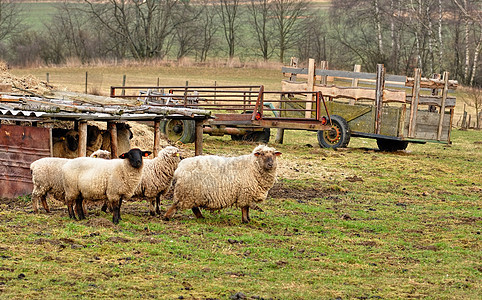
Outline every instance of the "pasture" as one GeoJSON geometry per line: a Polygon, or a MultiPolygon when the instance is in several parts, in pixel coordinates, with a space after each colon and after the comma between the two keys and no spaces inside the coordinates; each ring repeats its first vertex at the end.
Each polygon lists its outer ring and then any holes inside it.
{"type": "MultiPolygon", "coordinates": [[[[283,153],[279,159],[278,181],[258,210],[252,210],[250,224],[241,224],[241,210],[233,208],[214,212],[202,211],[206,219],[196,220],[191,211],[179,211],[171,221],[149,216],[147,203],[130,201],[121,207],[122,220],[118,226],[111,223],[112,215],[101,212],[99,207],[91,207],[86,221],[70,220],[65,205],[50,200],[52,213],[33,214],[29,196],[0,201],[0,299],[39,298],[45,299],[74,298],[238,299],[323,299],[391,299],[395,298],[478,299],[482,291],[481,212],[482,184],[482,134],[478,131],[453,130],[452,145],[434,144],[410,144],[406,151],[387,153],[378,151],[374,140],[353,138],[348,148],[336,150],[320,149],[314,132],[287,131],[283,145],[270,144],[283,153]]],[[[78,91],[83,91],[81,74],[87,71],[97,74],[99,89],[104,94],[110,85],[121,85],[122,74],[127,74],[127,85],[154,84],[160,76],[161,85],[205,84],[264,84],[271,89],[278,89],[281,76],[279,69],[222,68],[203,73],[203,68],[187,66],[183,68],[167,67],[70,68],[10,70],[16,75],[33,74],[41,78],[49,71],[52,83],[78,91]],[[77,79],[68,82],[69,75],[77,79]]],[[[256,144],[231,141],[229,137],[211,137],[204,135],[204,154],[239,155],[250,153],[256,144]]],[[[186,154],[193,155],[194,145],[180,145],[186,154]]],[[[161,202],[162,214],[171,205],[170,197],[161,202]]],[[[277,130],[272,130],[271,142],[277,130]]]]}

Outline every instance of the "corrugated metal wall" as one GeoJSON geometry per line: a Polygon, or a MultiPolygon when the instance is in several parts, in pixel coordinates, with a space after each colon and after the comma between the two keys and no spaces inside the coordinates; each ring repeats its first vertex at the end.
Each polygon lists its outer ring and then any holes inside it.
{"type": "Polygon", "coordinates": [[[12,198],[23,195],[32,193],[32,180],[29,167],[32,162],[40,158],[50,156],[50,148],[51,128],[45,128],[11,125],[4,125],[0,124],[0,198],[12,198]]]}

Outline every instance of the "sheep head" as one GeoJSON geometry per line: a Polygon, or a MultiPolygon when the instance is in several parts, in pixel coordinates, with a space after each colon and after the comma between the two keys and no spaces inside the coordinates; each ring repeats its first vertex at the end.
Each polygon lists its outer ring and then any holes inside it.
{"type": "Polygon", "coordinates": [[[253,154],[256,158],[257,162],[264,170],[268,171],[276,169],[277,165],[277,162],[276,157],[282,154],[281,152],[277,151],[273,148],[262,145],[260,145],[253,150],[253,154]]]}
{"type": "Polygon", "coordinates": [[[135,149],[132,149],[127,152],[120,155],[119,158],[124,159],[128,159],[131,166],[136,169],[142,167],[142,158],[148,156],[153,152],[149,151],[143,151],[137,148],[133,148],[135,149]]]}
{"type": "Polygon", "coordinates": [[[67,146],[70,151],[75,151],[78,149],[79,143],[79,133],[76,131],[71,130],[66,133],[65,139],[67,142],[67,146]]]}

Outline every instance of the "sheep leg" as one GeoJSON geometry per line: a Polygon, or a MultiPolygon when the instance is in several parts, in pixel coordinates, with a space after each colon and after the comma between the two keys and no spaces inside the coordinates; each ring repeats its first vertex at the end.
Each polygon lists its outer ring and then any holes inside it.
{"type": "MultiPolygon", "coordinates": [[[[50,213],[50,210],[48,204],[46,200],[46,196],[44,193],[44,195],[40,197],[41,202],[43,207],[47,213],[50,213]]],[[[37,208],[38,206],[38,201],[37,203],[37,208]]]]}
{"type": "Polygon", "coordinates": [[[112,206],[113,214],[113,222],[114,224],[118,224],[120,219],[121,219],[120,214],[120,207],[122,203],[122,198],[120,198],[118,202],[114,201],[113,202],[112,206]]]}
{"type": "Polygon", "coordinates": [[[242,210],[242,222],[244,223],[248,223],[250,221],[249,212],[249,206],[246,206],[241,208],[242,210]]]}
{"type": "Polygon", "coordinates": [[[155,199],[150,199],[148,200],[149,204],[149,212],[151,216],[155,216],[155,207],[154,209],[155,203],[155,199]]]}
{"type": "Polygon", "coordinates": [[[83,208],[83,199],[81,195],[79,195],[76,199],[75,204],[76,212],[79,220],[81,220],[85,219],[85,216],[83,208]]]}
{"type": "Polygon", "coordinates": [[[164,220],[168,221],[176,212],[177,210],[177,205],[175,204],[173,204],[168,210],[165,214],[164,216],[164,220]]]}
{"type": "Polygon", "coordinates": [[[106,213],[108,208],[108,205],[106,201],[105,200],[102,207],[101,210],[102,211],[106,213]]]}
{"type": "Polygon", "coordinates": [[[157,215],[160,215],[161,213],[159,206],[160,208],[160,195],[159,193],[156,197],[156,206],[155,211],[157,215]]]}
{"type": "Polygon", "coordinates": [[[73,205],[73,201],[67,201],[67,205],[69,214],[69,217],[75,220],[77,219],[74,212],[73,205]]]}
{"type": "Polygon", "coordinates": [[[193,207],[192,210],[196,217],[197,218],[204,218],[199,208],[200,207],[193,207]]]}

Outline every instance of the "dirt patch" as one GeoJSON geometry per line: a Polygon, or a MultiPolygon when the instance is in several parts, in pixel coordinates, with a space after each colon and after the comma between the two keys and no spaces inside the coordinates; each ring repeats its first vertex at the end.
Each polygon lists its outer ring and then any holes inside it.
{"type": "Polygon", "coordinates": [[[340,194],[330,189],[325,189],[310,187],[302,188],[298,188],[288,187],[281,183],[276,183],[270,191],[269,190],[268,196],[272,198],[283,199],[307,200],[311,200],[315,198],[325,198],[330,197],[334,194],[340,194]]]}
{"type": "Polygon", "coordinates": [[[112,221],[105,219],[107,218],[98,217],[97,218],[89,219],[86,223],[86,225],[93,227],[99,227],[112,228],[116,226],[112,223],[112,221]]]}

